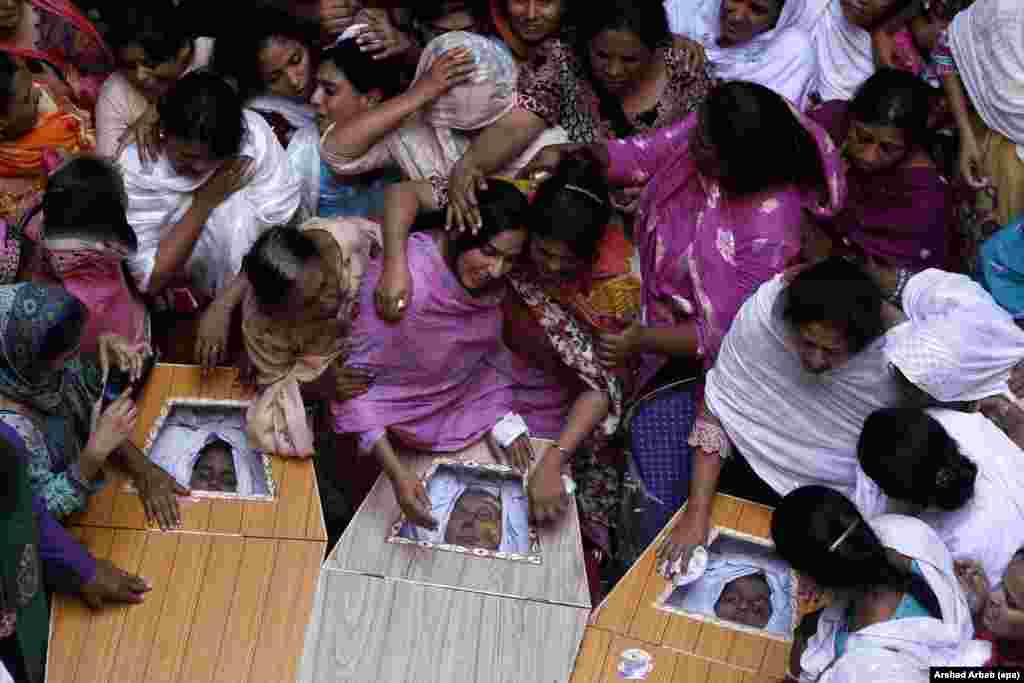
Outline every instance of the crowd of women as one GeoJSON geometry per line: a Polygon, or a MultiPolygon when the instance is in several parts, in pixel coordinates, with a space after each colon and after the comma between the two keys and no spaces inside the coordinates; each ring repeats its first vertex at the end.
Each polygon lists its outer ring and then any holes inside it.
{"type": "MultiPolygon", "coordinates": [[[[176,527],[185,486],[151,463],[129,440],[138,415],[129,397],[98,409],[98,392],[113,367],[139,377],[147,352],[209,368],[232,363],[257,391],[246,416],[249,442],[285,457],[314,457],[333,533],[383,471],[409,525],[435,530],[444,525],[402,451],[456,452],[482,439],[523,475],[533,523],[551,523],[576,506],[594,601],[658,534],[665,575],[683,572],[710,535],[713,497],[721,491],[773,505],[773,541],[803,585],[831,591],[831,606],[804,619],[796,632],[789,677],[803,681],[926,681],[930,664],[1024,663],[1024,416],[1014,392],[1023,388],[1024,281],[1024,5],[1017,0],[664,0],[447,0],[435,3],[379,3],[354,0],[256,4],[236,26],[218,27],[166,0],[108,5],[95,23],[68,0],[0,0],[0,526],[0,657],[8,680],[43,681],[50,591],[78,592],[91,605],[145,599],[148,582],[90,554],[61,526],[104,485],[104,470],[120,467],[135,483],[150,518],[165,530],[176,527]]],[[[730,614],[754,608],[730,593],[730,614]]]]}

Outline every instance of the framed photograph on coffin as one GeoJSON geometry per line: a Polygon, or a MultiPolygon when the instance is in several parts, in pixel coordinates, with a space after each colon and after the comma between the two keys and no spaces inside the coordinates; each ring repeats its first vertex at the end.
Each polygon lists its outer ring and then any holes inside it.
{"type": "Polygon", "coordinates": [[[276,496],[269,455],[250,446],[245,430],[248,401],[189,398],[171,398],[166,400],[147,437],[144,451],[150,460],[173,476],[181,484],[190,488],[193,496],[245,500],[273,500],[276,496]]]}
{"type": "Polygon", "coordinates": [[[705,556],[696,558],[697,566],[703,562],[703,567],[672,583],[656,600],[654,607],[699,621],[711,622],[723,627],[752,633],[790,643],[801,613],[798,607],[798,581],[796,573],[778,554],[770,541],[717,526],[711,533],[705,556]]]}
{"type": "Polygon", "coordinates": [[[405,544],[486,558],[501,559],[540,565],[542,560],[538,532],[530,522],[524,476],[509,466],[439,458],[433,462],[423,478],[424,487],[431,502],[431,513],[438,524],[436,529],[428,529],[412,525],[403,515],[391,526],[387,542],[405,544]]]}

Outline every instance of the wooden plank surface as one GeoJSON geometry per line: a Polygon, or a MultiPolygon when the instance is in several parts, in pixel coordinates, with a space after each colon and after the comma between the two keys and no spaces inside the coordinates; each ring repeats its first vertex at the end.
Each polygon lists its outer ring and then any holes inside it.
{"type": "MultiPolygon", "coordinates": [[[[653,604],[667,588],[669,583],[656,572],[655,555],[661,540],[674,523],[674,518],[593,614],[575,668],[572,683],[601,683],[619,679],[612,677],[624,650],[634,646],[654,656],[656,668],[646,680],[721,683],[755,683],[762,680],[779,679],[784,676],[791,644],[777,639],[701,621],[656,609],[653,604]],[[665,660],[661,670],[657,666],[657,660],[665,660]]],[[[770,540],[771,508],[729,496],[718,495],[713,503],[712,524],[770,540]]]]}
{"type": "MultiPolygon", "coordinates": [[[[74,597],[55,596],[51,616],[52,630],[47,680],[52,683],[264,683],[268,681],[294,681],[327,539],[311,460],[272,459],[279,496],[274,502],[235,501],[228,499],[181,499],[185,524],[181,530],[165,532],[147,525],[137,494],[125,489],[122,475],[110,471],[106,488],[91,500],[88,511],[75,519],[71,531],[98,557],[107,557],[126,570],[136,572],[149,580],[154,587],[141,605],[114,607],[93,613],[74,597]]],[[[140,402],[140,424],[132,438],[140,447],[168,397],[244,399],[247,395],[237,384],[235,370],[220,369],[204,380],[193,366],[157,366],[140,402]]]]}
{"type": "MultiPolygon", "coordinates": [[[[247,501],[239,503],[229,500],[193,497],[179,499],[183,517],[183,530],[238,534],[249,537],[284,538],[326,541],[327,537],[312,462],[307,460],[275,458],[272,466],[279,495],[275,501],[247,501]]],[[[160,413],[167,399],[187,397],[244,400],[251,396],[237,384],[237,371],[221,367],[203,379],[198,367],[162,364],[155,368],[139,403],[139,421],[132,441],[142,449],[153,423],[160,413]]],[[[126,479],[122,473],[110,467],[107,472],[108,482],[104,489],[90,499],[88,510],[70,519],[70,524],[77,525],[135,529],[157,528],[147,524],[141,502],[137,494],[125,488],[126,479]]]]}
{"type": "MultiPolygon", "coordinates": [[[[567,514],[555,524],[538,528],[542,561],[540,565],[471,556],[401,544],[384,543],[401,512],[387,478],[381,475],[326,562],[329,568],[409,580],[434,585],[472,590],[519,598],[548,601],[589,608],[590,604],[576,506],[569,506],[567,514]]],[[[490,448],[481,442],[458,453],[444,455],[449,458],[486,463],[496,462],[490,448]]],[[[405,452],[401,456],[421,476],[433,463],[434,457],[405,452]]],[[[542,453],[542,443],[538,441],[534,449],[542,453]]]]}
{"type": "Polygon", "coordinates": [[[561,683],[568,680],[577,647],[587,621],[587,609],[506,598],[476,592],[436,587],[329,569],[322,571],[298,680],[302,683],[339,683],[377,681],[392,683],[524,683],[561,683]]]}

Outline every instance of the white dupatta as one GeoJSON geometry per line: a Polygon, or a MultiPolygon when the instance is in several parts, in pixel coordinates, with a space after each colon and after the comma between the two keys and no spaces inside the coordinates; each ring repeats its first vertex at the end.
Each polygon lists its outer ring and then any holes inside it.
{"type": "MultiPolygon", "coordinates": [[[[271,129],[260,115],[246,109],[244,113],[246,131],[240,155],[254,160],[253,178],[247,185],[213,210],[185,266],[186,272],[199,291],[212,296],[241,269],[242,259],[262,232],[272,226],[287,223],[300,205],[300,181],[271,129]]],[[[163,155],[153,164],[142,164],[136,146],[130,146],[120,154],[119,163],[123,173],[128,199],[127,217],[138,238],[138,251],[128,259],[129,268],[141,291],[147,291],[161,241],[191,206],[194,192],[208,180],[212,173],[196,178],[183,177],[176,172],[163,155]]]]}

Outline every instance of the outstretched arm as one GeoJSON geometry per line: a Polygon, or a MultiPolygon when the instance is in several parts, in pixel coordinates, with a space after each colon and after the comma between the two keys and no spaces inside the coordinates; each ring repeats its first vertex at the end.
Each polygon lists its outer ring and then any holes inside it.
{"type": "Polygon", "coordinates": [[[386,192],[382,231],[383,253],[383,268],[375,294],[375,302],[378,314],[382,319],[395,322],[401,319],[412,297],[412,280],[408,270],[406,244],[411,227],[420,211],[434,210],[438,208],[431,184],[425,181],[410,181],[391,186],[386,192]]]}

